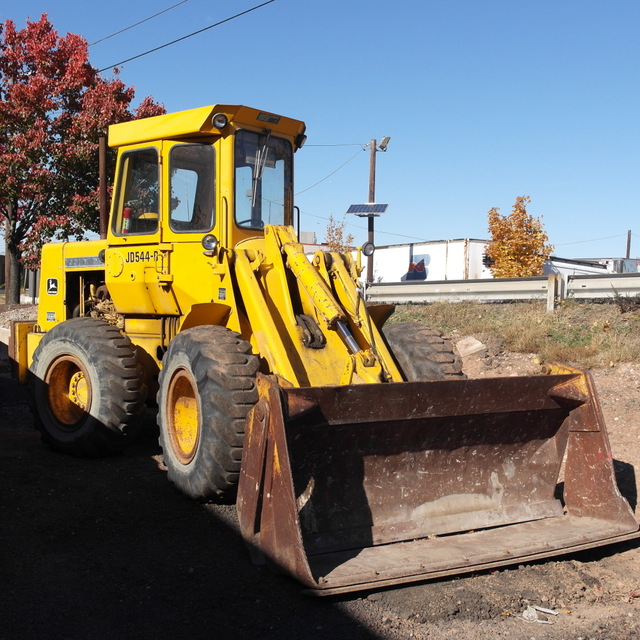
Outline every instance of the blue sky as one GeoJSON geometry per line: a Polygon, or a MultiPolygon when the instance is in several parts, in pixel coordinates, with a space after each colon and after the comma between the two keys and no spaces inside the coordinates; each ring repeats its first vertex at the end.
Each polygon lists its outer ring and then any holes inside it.
{"type": "MultiPolygon", "coordinates": [[[[495,205],[507,214],[517,195],[531,195],[530,213],[542,218],[557,256],[568,257],[619,257],[625,254],[627,230],[632,230],[631,256],[640,256],[640,234],[636,198],[640,160],[639,138],[640,1],[540,0],[399,0],[276,0],[263,8],[121,66],[121,79],[136,88],[137,100],[149,94],[173,111],[218,103],[246,104],[306,121],[308,143],[297,155],[296,189],[303,230],[314,231],[322,241],[330,214],[340,221],[349,205],[368,201],[369,140],[391,136],[387,153],[377,153],[376,201],[390,204],[386,213],[376,220],[376,245],[432,240],[487,237],[487,210],[495,205]]],[[[59,33],[80,33],[91,43],[175,4],[180,0],[120,0],[91,4],[77,0],[3,0],[0,20],[13,19],[20,28],[45,12],[59,33]]],[[[92,65],[102,69],[258,5],[261,0],[187,0],[163,15],[89,48],[92,65]]],[[[366,240],[366,220],[347,216],[347,228],[360,243],[366,240]]]]}

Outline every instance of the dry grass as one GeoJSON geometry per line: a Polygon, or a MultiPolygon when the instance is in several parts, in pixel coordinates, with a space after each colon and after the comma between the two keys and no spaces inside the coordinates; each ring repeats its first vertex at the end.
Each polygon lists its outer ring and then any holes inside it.
{"type": "MultiPolygon", "coordinates": [[[[566,301],[552,314],[546,312],[546,302],[524,302],[505,304],[486,304],[469,302],[398,306],[389,322],[420,321],[456,340],[467,335],[492,344],[500,343],[509,351],[536,354],[543,362],[557,361],[585,368],[611,366],[625,362],[640,362],[640,297],[615,299],[609,302],[596,304],[566,301]]],[[[0,304],[4,303],[4,295],[0,294],[0,304]]]]}
{"type": "Polygon", "coordinates": [[[457,303],[438,303],[416,306],[399,306],[391,321],[420,321],[455,338],[470,335],[484,341],[501,341],[506,349],[511,351],[537,354],[542,361],[558,361],[587,368],[613,365],[624,362],[640,362],[640,306],[627,304],[625,309],[615,301],[598,304],[567,301],[551,314],[546,312],[546,302],[525,302],[506,304],[457,303]]]}

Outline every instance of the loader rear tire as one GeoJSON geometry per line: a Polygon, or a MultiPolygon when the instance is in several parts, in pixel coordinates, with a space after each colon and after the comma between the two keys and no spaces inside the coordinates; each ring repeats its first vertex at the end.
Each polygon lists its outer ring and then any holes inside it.
{"type": "Polygon", "coordinates": [[[160,442],[169,479],[186,495],[202,501],[214,500],[229,503],[235,500],[240,470],[246,415],[258,399],[255,376],[259,366],[259,359],[251,353],[251,346],[236,333],[222,326],[198,326],[182,332],[172,340],[163,359],[163,368],[159,377],[158,420],[160,431],[160,442]]]}
{"type": "Polygon", "coordinates": [[[121,450],[126,442],[125,434],[137,423],[144,408],[146,389],[143,380],[143,372],[135,349],[129,339],[115,327],[95,318],[84,317],[67,320],[55,326],[43,337],[35,351],[30,371],[30,393],[32,409],[36,419],[36,428],[40,431],[43,441],[56,450],[78,456],[94,457],[112,454],[121,450]]]}
{"type": "Polygon", "coordinates": [[[462,379],[466,377],[462,371],[462,363],[460,357],[456,354],[452,343],[439,332],[417,322],[402,322],[386,325],[383,329],[383,333],[397,364],[401,370],[407,381],[421,381],[462,379]]]}

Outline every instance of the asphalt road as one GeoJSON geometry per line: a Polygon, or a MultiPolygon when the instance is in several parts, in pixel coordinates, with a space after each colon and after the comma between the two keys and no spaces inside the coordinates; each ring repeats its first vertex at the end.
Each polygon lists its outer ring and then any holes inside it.
{"type": "Polygon", "coordinates": [[[149,638],[232,639],[331,638],[368,639],[380,637],[343,610],[360,602],[359,598],[319,599],[301,595],[297,583],[252,564],[239,534],[234,508],[198,504],[183,497],[173,488],[157,465],[158,446],[154,432],[120,456],[97,460],[77,459],[57,454],[44,447],[32,425],[25,390],[9,378],[6,360],[0,370],[0,573],[3,591],[0,600],[0,636],[1,640],[58,638],[75,639],[149,638]]]}

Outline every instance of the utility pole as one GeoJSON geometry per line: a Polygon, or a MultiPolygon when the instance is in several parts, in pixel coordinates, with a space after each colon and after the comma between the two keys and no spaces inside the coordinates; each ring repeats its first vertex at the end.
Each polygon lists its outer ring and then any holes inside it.
{"type": "MultiPolygon", "coordinates": [[[[370,145],[369,182],[369,190],[368,203],[375,204],[375,181],[376,163],[377,141],[372,138],[370,145]]],[[[368,242],[374,245],[374,215],[368,215],[368,242]]],[[[373,280],[373,254],[367,257],[367,283],[371,283],[373,280]]]]}
{"type": "MultiPolygon", "coordinates": [[[[368,216],[368,242],[374,245],[374,218],[382,211],[376,211],[374,206],[375,200],[376,155],[378,151],[386,152],[390,137],[387,136],[382,139],[379,146],[376,139],[372,139],[370,143],[369,184],[369,195],[368,202],[371,207],[368,216]]],[[[373,253],[367,257],[367,276],[366,280],[369,285],[373,280],[373,253]]],[[[382,210],[386,209],[386,204],[382,210]]]]}
{"type": "Polygon", "coordinates": [[[388,206],[387,204],[375,204],[375,184],[376,162],[376,152],[381,151],[385,152],[391,137],[384,137],[379,145],[375,139],[371,139],[370,146],[369,181],[369,194],[368,203],[364,204],[354,204],[350,205],[346,213],[368,218],[368,239],[366,245],[362,247],[363,253],[367,258],[367,272],[366,281],[369,285],[373,280],[373,263],[374,241],[374,218],[385,212],[388,206]]]}
{"type": "Polygon", "coordinates": [[[107,235],[108,217],[107,174],[107,140],[105,135],[101,135],[99,139],[99,231],[101,239],[106,239],[107,235]]]}
{"type": "Polygon", "coordinates": [[[626,255],[626,259],[630,259],[631,243],[631,234],[632,234],[631,230],[628,230],[627,236],[626,255]]]}

